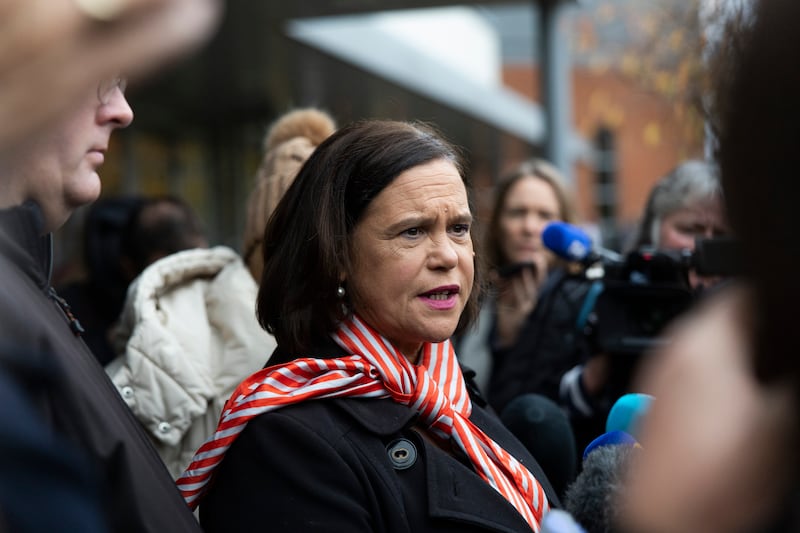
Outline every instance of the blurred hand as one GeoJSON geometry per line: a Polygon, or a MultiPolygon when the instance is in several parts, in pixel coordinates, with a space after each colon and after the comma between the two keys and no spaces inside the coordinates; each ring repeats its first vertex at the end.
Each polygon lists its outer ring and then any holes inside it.
{"type": "Polygon", "coordinates": [[[584,387],[589,394],[593,396],[598,395],[605,387],[608,381],[610,372],[611,360],[608,354],[603,353],[594,355],[584,363],[581,377],[584,387]]]}
{"type": "Polygon", "coordinates": [[[221,13],[221,0],[0,0],[0,145],[5,149],[13,149],[10,143],[24,140],[82,99],[104,78],[122,73],[129,78],[138,78],[150,74],[159,67],[194,48],[210,36],[221,13]]]}
{"type": "Polygon", "coordinates": [[[706,305],[684,318],[672,333],[673,343],[661,353],[651,354],[638,390],[654,395],[656,399],[641,425],[640,441],[644,449],[630,474],[623,504],[626,530],[659,533],[697,531],[712,533],[758,530],[757,524],[777,504],[789,474],[795,471],[796,450],[791,446],[794,418],[792,389],[787,385],[764,387],[755,382],[751,369],[751,330],[749,294],[740,288],[732,288],[713,297],[706,305]]]}
{"type": "Polygon", "coordinates": [[[514,344],[526,319],[534,309],[538,299],[540,288],[547,276],[548,263],[545,255],[537,255],[533,261],[535,268],[523,268],[517,274],[507,278],[495,278],[495,284],[498,289],[497,302],[497,324],[498,342],[500,347],[507,347],[514,344]]]}

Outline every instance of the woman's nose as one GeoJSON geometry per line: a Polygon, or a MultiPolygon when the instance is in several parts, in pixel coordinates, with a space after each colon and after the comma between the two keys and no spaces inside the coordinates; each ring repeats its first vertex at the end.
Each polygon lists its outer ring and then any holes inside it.
{"type": "Polygon", "coordinates": [[[458,263],[458,251],[457,251],[454,243],[448,238],[443,238],[432,242],[432,247],[430,255],[430,265],[434,268],[442,268],[451,269],[456,267],[458,263]]]}
{"type": "Polygon", "coordinates": [[[534,214],[530,214],[525,217],[524,225],[524,229],[526,233],[534,235],[540,234],[542,230],[543,225],[542,221],[539,217],[534,214]]]}

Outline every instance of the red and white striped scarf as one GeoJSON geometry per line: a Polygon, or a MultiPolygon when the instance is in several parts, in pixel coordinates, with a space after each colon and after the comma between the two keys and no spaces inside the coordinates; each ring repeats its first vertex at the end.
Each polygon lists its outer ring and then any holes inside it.
{"type": "Polygon", "coordinates": [[[345,397],[370,398],[390,398],[415,410],[429,427],[432,433],[445,441],[452,439],[469,458],[478,474],[509,501],[526,520],[534,531],[538,531],[542,516],[549,508],[546,496],[540,484],[528,470],[469,420],[472,406],[451,342],[425,343],[418,366],[413,365],[385,339],[358,318],[342,322],[333,336],[334,340],[352,355],[333,359],[300,358],[288,363],[262,369],[243,381],[228,400],[215,434],[198,449],[190,465],[176,483],[189,506],[194,510],[216,466],[221,462],[226,451],[251,418],[283,406],[313,399],[345,397]]]}

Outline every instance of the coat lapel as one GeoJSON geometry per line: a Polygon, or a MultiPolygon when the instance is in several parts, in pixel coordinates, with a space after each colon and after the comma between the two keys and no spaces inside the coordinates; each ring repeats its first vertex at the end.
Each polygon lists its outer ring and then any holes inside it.
{"type": "MultiPolygon", "coordinates": [[[[413,439],[417,446],[421,446],[428,491],[428,514],[433,518],[457,521],[500,532],[531,531],[524,519],[504,497],[478,476],[474,469],[446,452],[427,439],[420,437],[413,439]],[[497,512],[503,508],[508,512],[497,512]]],[[[397,404],[389,400],[367,400],[346,399],[335,401],[353,416],[365,429],[383,438],[410,430],[417,417],[408,407],[397,404]],[[375,409],[375,402],[382,402],[380,409],[375,409]]],[[[542,485],[553,508],[561,506],[556,495],[540,467],[525,449],[496,418],[474,404],[471,420],[526,466],[542,485]]]]}
{"type": "Polygon", "coordinates": [[[500,532],[518,532],[531,530],[526,521],[503,496],[484,481],[470,468],[444,452],[428,441],[424,443],[426,455],[430,458],[426,463],[429,501],[428,503],[430,517],[448,519],[472,524],[500,532]],[[496,512],[504,507],[508,512],[496,512]]]}

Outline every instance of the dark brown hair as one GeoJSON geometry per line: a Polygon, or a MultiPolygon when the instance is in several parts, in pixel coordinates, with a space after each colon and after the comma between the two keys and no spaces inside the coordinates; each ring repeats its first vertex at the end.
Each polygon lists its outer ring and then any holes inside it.
{"type": "Polygon", "coordinates": [[[800,382],[800,358],[797,354],[797,342],[792,333],[797,326],[795,314],[800,295],[797,267],[800,256],[800,240],[797,234],[796,216],[800,187],[796,174],[800,163],[800,71],[793,67],[800,54],[800,32],[796,29],[800,18],[800,3],[795,0],[769,0],[755,3],[754,19],[751,26],[737,28],[736,47],[728,50],[727,67],[720,70],[730,77],[717,80],[717,104],[721,114],[718,153],[726,204],[732,228],[741,242],[747,276],[755,288],[756,349],[754,364],[756,376],[766,383],[787,378],[800,382]]]}
{"type": "Polygon", "coordinates": [[[129,275],[136,276],[157,259],[188,249],[208,247],[208,241],[203,223],[190,205],[180,198],[172,195],[163,195],[143,199],[131,212],[121,235],[121,251],[125,262],[131,271],[129,275]]]}
{"type": "MultiPolygon", "coordinates": [[[[262,326],[275,336],[282,350],[299,357],[317,340],[326,338],[343,316],[341,301],[336,294],[340,280],[353,270],[348,252],[353,231],[371,201],[399,175],[408,169],[440,159],[451,161],[459,171],[469,194],[470,190],[458,151],[429,126],[416,123],[374,120],[356,122],[340,129],[318,146],[302,167],[268,222],[264,238],[264,268],[257,300],[257,315],[262,326]]],[[[477,313],[479,274],[477,267],[474,288],[456,331],[471,323],[477,313]]]]}

